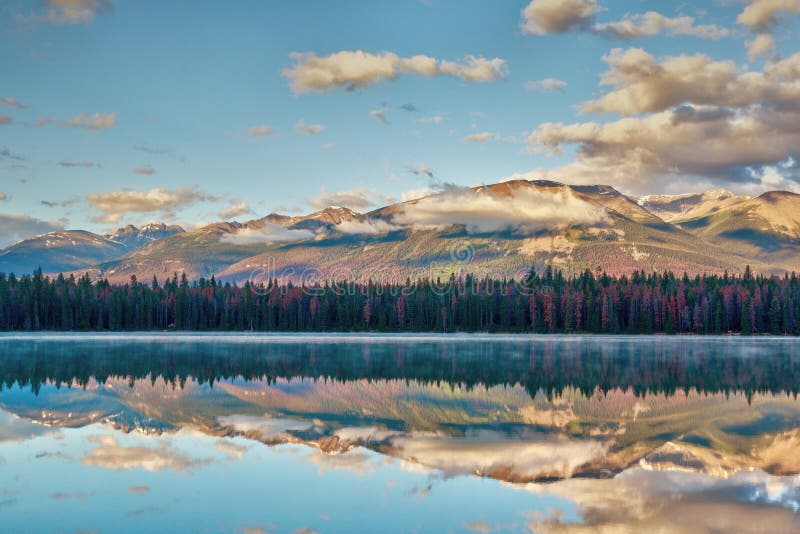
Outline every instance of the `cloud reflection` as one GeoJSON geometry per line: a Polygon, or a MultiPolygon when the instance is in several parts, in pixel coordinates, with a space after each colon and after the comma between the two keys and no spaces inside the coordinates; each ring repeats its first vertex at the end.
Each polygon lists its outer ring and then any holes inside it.
{"type": "Polygon", "coordinates": [[[99,445],[85,455],[82,461],[85,465],[101,467],[114,470],[120,470],[143,469],[151,472],[169,469],[180,472],[184,472],[209,463],[209,459],[196,459],[190,458],[172,447],[168,441],[161,441],[155,448],[140,446],[122,446],[112,434],[102,436],[91,436],[89,440],[99,445]]]}
{"type": "Polygon", "coordinates": [[[687,533],[708,532],[797,532],[800,528],[800,518],[796,514],[800,485],[800,477],[775,477],[760,471],[742,472],[728,478],[719,478],[697,473],[670,471],[650,471],[634,467],[608,480],[571,479],[548,485],[529,484],[523,487],[538,495],[555,495],[566,498],[578,504],[582,522],[569,522],[556,515],[545,518],[536,518],[528,525],[533,532],[683,532],[687,533]]]}

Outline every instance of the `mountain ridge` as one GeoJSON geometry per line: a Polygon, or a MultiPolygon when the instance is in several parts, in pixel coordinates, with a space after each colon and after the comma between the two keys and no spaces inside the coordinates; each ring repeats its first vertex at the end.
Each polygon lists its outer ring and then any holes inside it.
{"type": "MultiPolygon", "coordinates": [[[[89,233],[101,249],[62,261],[42,261],[45,272],[63,270],[124,283],[133,274],[142,279],[185,272],[190,279],[208,276],[239,282],[262,276],[299,280],[304,276],[360,280],[448,276],[467,272],[498,277],[519,277],[533,264],[551,264],[570,273],[601,269],[616,275],[638,270],[701,273],[741,272],[747,264],[758,272],[775,273],[793,270],[800,257],[800,215],[800,196],[789,192],[769,192],[756,198],[720,190],[678,195],[627,196],[608,185],[570,185],[548,180],[515,180],[471,187],[448,186],[439,192],[361,213],[343,206],[330,206],[305,215],[270,214],[242,222],[222,221],[187,231],[164,223],[124,227],[104,237],[89,233]]],[[[7,258],[12,252],[24,258],[29,268],[37,259],[36,236],[0,252],[0,271],[9,271],[7,258]]]]}

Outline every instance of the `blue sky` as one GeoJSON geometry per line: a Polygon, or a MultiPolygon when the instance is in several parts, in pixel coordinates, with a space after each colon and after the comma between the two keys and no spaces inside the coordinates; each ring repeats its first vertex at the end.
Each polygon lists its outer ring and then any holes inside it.
{"type": "MultiPolygon", "coordinates": [[[[0,225],[0,232],[21,237],[51,225],[102,231],[124,224],[163,220],[191,225],[223,218],[245,220],[276,211],[308,212],[328,203],[348,204],[359,212],[449,182],[464,185],[498,182],[514,175],[579,183],[609,183],[628,193],[680,192],[718,186],[749,193],[796,188],[798,131],[787,123],[800,109],[800,60],[795,20],[800,4],[770,5],[765,0],[681,3],[603,0],[292,2],[164,2],[144,0],[7,0],[0,4],[0,100],[0,225]],[[353,59],[333,54],[358,52],[396,68],[388,78],[380,72],[359,72],[370,80],[349,91],[347,82],[297,87],[291,80],[311,67],[307,53],[323,59],[323,67],[352,76],[353,59]],[[403,62],[418,54],[438,62],[435,72],[423,72],[403,62]],[[495,70],[469,77],[460,68],[497,59],[495,70]],[[616,91],[600,113],[580,108],[616,91]],[[620,72],[633,63],[644,77],[620,80],[620,72]],[[707,124],[700,133],[662,124],[681,124],[707,124]],[[617,84],[600,84],[603,73],[616,69],[617,84]],[[700,54],[707,60],[695,69],[685,59],[700,54]],[[757,127],[728,136],[728,131],[756,121],[757,127]],[[298,122],[314,128],[300,133],[298,122]],[[574,126],[554,130],[548,123],[574,126]],[[750,83],[748,73],[761,77],[750,83]]],[[[369,71],[364,61],[354,66],[369,71]]]]}

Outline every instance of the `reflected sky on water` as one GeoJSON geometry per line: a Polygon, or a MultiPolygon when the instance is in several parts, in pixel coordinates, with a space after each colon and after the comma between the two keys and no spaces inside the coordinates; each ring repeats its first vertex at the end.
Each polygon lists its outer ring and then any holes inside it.
{"type": "Polygon", "coordinates": [[[795,396],[800,384],[800,346],[790,338],[458,336],[309,336],[49,335],[0,335],[0,509],[6,529],[41,532],[197,531],[214,532],[449,532],[671,531],[686,532],[719,531],[785,532],[800,531],[800,406],[795,396]]]}

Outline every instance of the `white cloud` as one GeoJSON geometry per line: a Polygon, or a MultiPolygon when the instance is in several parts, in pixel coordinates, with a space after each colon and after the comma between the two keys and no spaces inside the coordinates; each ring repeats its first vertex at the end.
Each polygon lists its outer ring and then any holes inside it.
{"type": "Polygon", "coordinates": [[[800,144],[800,113],[776,111],[760,107],[734,111],[713,107],[684,106],[642,117],[630,117],[603,124],[593,122],[569,124],[547,123],[540,125],[527,140],[537,147],[559,150],[562,145],[578,144],[576,162],[535,176],[560,178],[579,183],[596,183],[599,175],[606,181],[642,191],[653,187],[653,183],[678,175],[700,176],[715,180],[743,183],[752,182],[754,178],[748,169],[778,164],[796,158],[800,144]]]}
{"type": "Polygon", "coordinates": [[[511,143],[518,142],[518,139],[514,136],[504,136],[485,131],[483,132],[473,133],[462,138],[462,142],[475,143],[485,143],[491,141],[509,142],[511,143]]]}
{"type": "Polygon", "coordinates": [[[423,55],[402,58],[392,52],[371,53],[357,50],[355,51],[342,51],[321,57],[312,52],[304,53],[293,53],[289,56],[296,62],[291,68],[284,69],[283,75],[290,80],[290,85],[294,93],[299,94],[315,91],[322,92],[339,87],[345,87],[349,90],[364,88],[376,83],[393,80],[406,73],[416,74],[424,77],[451,76],[470,82],[484,82],[504,77],[505,61],[499,58],[489,59],[473,56],[467,56],[460,62],[446,61],[423,55]]]}
{"type": "Polygon", "coordinates": [[[483,143],[495,139],[495,134],[488,132],[479,132],[481,133],[476,133],[465,136],[462,140],[465,142],[478,143],[483,143]]]}
{"type": "Polygon", "coordinates": [[[81,128],[93,130],[102,130],[112,127],[116,122],[116,113],[103,114],[99,113],[92,114],[80,114],[70,120],[66,121],[65,125],[71,127],[81,128]]]}
{"type": "Polygon", "coordinates": [[[262,124],[263,125],[259,125],[253,126],[245,130],[245,134],[249,136],[266,136],[272,134],[275,130],[270,126],[262,124]]]}
{"type": "Polygon", "coordinates": [[[82,463],[89,466],[96,466],[114,470],[122,470],[141,469],[152,472],[170,469],[177,471],[187,471],[209,462],[205,460],[198,460],[190,458],[171,447],[169,441],[161,440],[156,447],[132,446],[121,445],[113,435],[106,435],[90,438],[99,445],[83,457],[82,463]]]}
{"type": "Polygon", "coordinates": [[[745,8],[737,18],[737,22],[756,34],[754,38],[746,42],[748,57],[753,61],[759,56],[770,54],[775,48],[775,43],[771,32],[774,27],[779,24],[789,15],[795,15],[800,13],[800,0],[750,0],[745,8]]]}
{"type": "Polygon", "coordinates": [[[8,200],[7,199],[8,197],[6,193],[2,192],[0,192],[0,201],[8,200]]]}
{"type": "Polygon", "coordinates": [[[401,201],[404,202],[412,200],[416,200],[436,193],[434,190],[429,188],[422,188],[420,189],[414,189],[406,191],[401,194],[401,201]]]}
{"type": "Polygon", "coordinates": [[[0,103],[14,108],[21,109],[28,107],[15,99],[10,97],[2,97],[0,99],[0,103]]]}
{"type": "Polygon", "coordinates": [[[215,444],[215,448],[226,455],[226,460],[237,460],[243,458],[248,448],[229,439],[220,439],[215,444]]]}
{"type": "Polygon", "coordinates": [[[719,39],[730,35],[730,31],[716,25],[696,25],[693,17],[688,16],[668,17],[656,12],[629,14],[619,21],[596,23],[594,18],[602,9],[596,0],[532,0],[522,11],[522,29],[524,33],[543,35],[580,31],[599,34],[619,39],[628,40],[662,34],[690,36],[706,39],[719,39]]]}
{"type": "Polygon", "coordinates": [[[598,24],[594,28],[597,32],[625,40],[630,40],[650,36],[654,36],[663,33],[670,35],[692,36],[700,38],[716,40],[729,36],[731,32],[727,29],[716,25],[696,25],[694,18],[689,16],[669,17],[652,11],[641,14],[627,15],[621,20],[614,22],[598,24]]]}
{"type": "Polygon", "coordinates": [[[552,533],[693,532],[791,532],[797,530],[796,496],[800,490],[797,478],[790,476],[781,477],[769,475],[761,471],[743,471],[723,477],[693,472],[648,470],[636,467],[607,479],[587,479],[575,478],[548,484],[531,484],[519,487],[534,493],[537,498],[556,497],[568,500],[580,511],[578,521],[556,515],[535,518],[528,526],[531,532],[552,533]]]}
{"type": "Polygon", "coordinates": [[[252,211],[249,205],[243,201],[234,200],[230,200],[230,205],[221,209],[218,214],[224,220],[228,220],[250,213],[252,211]]]}
{"type": "Polygon", "coordinates": [[[524,187],[516,188],[509,184],[507,189],[495,191],[485,188],[476,191],[468,189],[447,192],[423,198],[416,202],[402,205],[402,210],[393,217],[392,223],[426,229],[437,229],[455,225],[464,225],[469,233],[483,233],[509,230],[526,233],[574,225],[586,225],[605,224],[608,219],[604,210],[577,198],[566,188],[554,192],[524,187]]]}
{"type": "Polygon", "coordinates": [[[155,188],[147,191],[138,191],[130,189],[126,189],[102,193],[91,194],[87,196],[88,203],[100,211],[103,215],[94,217],[92,220],[97,222],[116,223],[127,213],[146,213],[159,212],[165,217],[173,217],[178,210],[200,201],[212,200],[215,198],[199,191],[195,188],[186,188],[174,190],[169,190],[162,188],[155,188]]]}
{"type": "Polygon", "coordinates": [[[81,113],[71,119],[61,121],[50,118],[41,118],[36,120],[34,126],[43,126],[49,124],[54,124],[62,127],[75,128],[98,131],[107,129],[113,127],[116,123],[116,113],[110,113],[106,114],[100,113],[89,114],[81,113]]]}
{"type": "Polygon", "coordinates": [[[537,436],[529,441],[522,441],[511,439],[501,433],[489,431],[473,431],[464,438],[456,439],[433,434],[419,433],[393,439],[391,443],[399,456],[412,459],[422,465],[440,470],[447,476],[482,474],[487,475],[500,471],[510,478],[531,479],[544,475],[569,477],[579,466],[603,455],[608,447],[594,440],[579,441],[556,437],[537,436]]]}
{"type": "Polygon", "coordinates": [[[381,106],[383,107],[370,111],[370,115],[378,122],[382,124],[388,124],[388,120],[386,116],[388,109],[386,105],[381,106]]]}
{"type": "Polygon", "coordinates": [[[796,14],[800,13],[800,0],[751,0],[742,12],[737,16],[737,22],[751,29],[758,30],[763,30],[779,23],[785,14],[796,14]]]}
{"type": "Polygon", "coordinates": [[[353,209],[363,209],[371,207],[384,201],[385,197],[376,192],[375,190],[367,188],[361,188],[352,190],[333,192],[329,192],[323,189],[322,193],[318,196],[307,201],[310,205],[317,209],[323,209],[327,207],[345,207],[353,209]]]}
{"type": "Polygon", "coordinates": [[[562,91],[568,86],[567,82],[554,78],[546,78],[541,80],[533,80],[525,82],[524,87],[526,91],[562,91]]]}
{"type": "Polygon", "coordinates": [[[522,27],[523,32],[541,35],[566,32],[590,27],[594,20],[595,14],[601,10],[596,0],[532,0],[522,11],[523,18],[522,27]]]}
{"type": "Polygon", "coordinates": [[[156,173],[156,170],[151,166],[147,165],[147,166],[138,167],[133,169],[133,173],[135,174],[142,175],[152,175],[156,173]]]}
{"type": "Polygon", "coordinates": [[[81,167],[86,168],[90,168],[98,166],[96,163],[89,161],[76,162],[76,161],[63,160],[58,163],[59,166],[68,168],[81,167]]]}
{"type": "Polygon", "coordinates": [[[660,61],[642,49],[632,48],[625,50],[616,48],[603,58],[611,67],[601,77],[601,84],[613,88],[608,93],[583,105],[582,111],[594,113],[617,113],[628,115],[659,111],[687,102],[706,105],[739,107],[760,103],[783,108],[800,108],[800,53],[780,61],[767,64],[763,72],[744,71],[731,61],[715,61],[703,54],[674,56],[667,57],[660,61]]]}
{"type": "Polygon", "coordinates": [[[57,25],[87,23],[91,22],[96,16],[113,10],[113,5],[111,0],[46,0],[47,9],[46,16],[47,20],[52,23],[57,25]]]}
{"type": "Polygon", "coordinates": [[[533,150],[559,153],[564,146],[577,146],[575,161],[565,166],[516,175],[520,178],[549,178],[577,183],[597,183],[599,175],[606,181],[638,192],[652,192],[654,182],[689,178],[727,187],[737,183],[740,190],[750,191],[779,183],[783,189],[791,189],[800,178],[797,165],[800,132],[800,52],[782,60],[767,62],[762,71],[746,71],[731,61],[715,61],[703,54],[668,57],[658,60],[643,50],[635,48],[626,50],[616,49],[604,58],[611,67],[602,77],[601,84],[612,87],[606,94],[583,105],[582,112],[617,113],[629,117],[609,122],[547,123],[539,125],[528,138],[533,150]]]}
{"type": "Polygon", "coordinates": [[[746,46],[748,54],[748,58],[751,60],[757,59],[757,57],[767,55],[775,50],[776,45],[774,39],[770,33],[758,33],[753,39],[746,42],[746,46]]]}
{"type": "Polygon", "coordinates": [[[432,115],[434,116],[421,117],[417,119],[417,122],[422,123],[434,124],[437,125],[442,123],[446,118],[441,115],[432,115]]]}
{"type": "Polygon", "coordinates": [[[312,136],[322,132],[325,128],[325,126],[321,124],[312,124],[306,125],[302,118],[294,127],[296,132],[300,134],[308,136],[312,136]]]}
{"type": "Polygon", "coordinates": [[[800,181],[787,176],[784,168],[779,164],[774,166],[766,166],[760,169],[754,169],[750,170],[753,181],[745,185],[741,188],[744,192],[755,196],[767,191],[789,191],[800,194],[800,181]]]}

